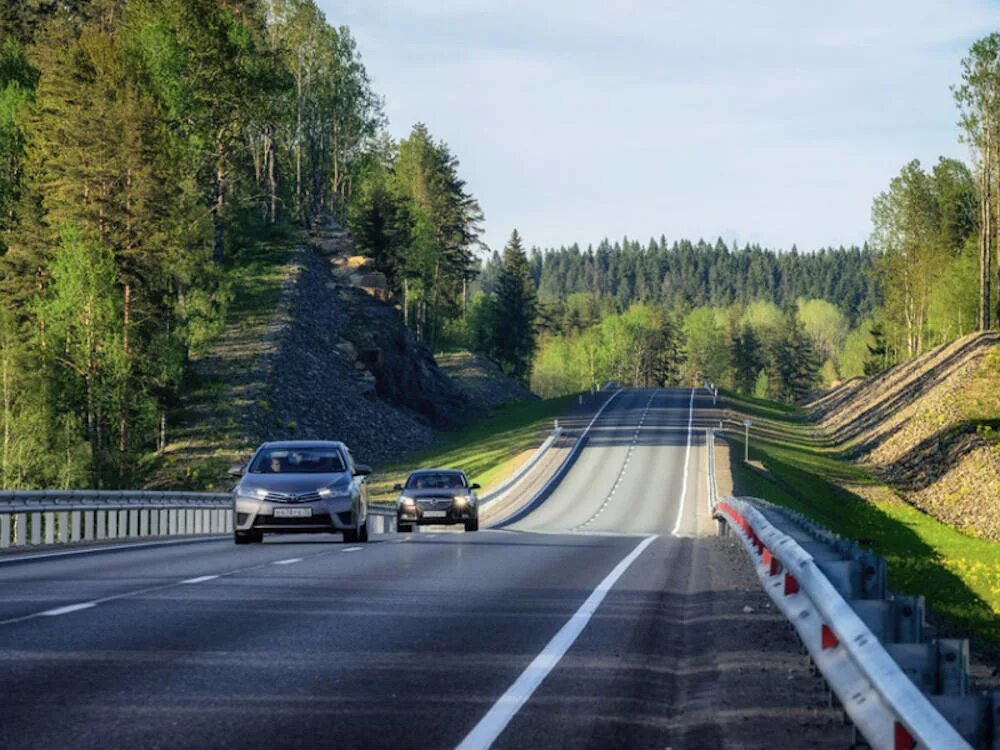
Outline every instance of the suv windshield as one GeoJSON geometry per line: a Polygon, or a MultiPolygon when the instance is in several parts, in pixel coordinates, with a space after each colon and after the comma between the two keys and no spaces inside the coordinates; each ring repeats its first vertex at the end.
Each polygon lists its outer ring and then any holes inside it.
{"type": "Polygon", "coordinates": [[[297,473],[340,473],[346,470],[343,457],[337,448],[307,447],[305,448],[280,448],[264,449],[260,451],[249,469],[250,473],[278,474],[297,473]]]}
{"type": "Polygon", "coordinates": [[[406,488],[411,489],[461,489],[467,487],[464,475],[454,472],[441,472],[439,473],[424,473],[411,475],[408,479],[406,484],[406,488]]]}

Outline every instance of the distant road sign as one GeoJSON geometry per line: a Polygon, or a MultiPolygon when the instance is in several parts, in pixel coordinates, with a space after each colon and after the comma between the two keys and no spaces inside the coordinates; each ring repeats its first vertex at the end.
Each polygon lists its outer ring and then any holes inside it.
{"type": "Polygon", "coordinates": [[[747,419],[745,420],[744,420],[743,424],[748,427],[752,425],[752,420],[747,419]]]}

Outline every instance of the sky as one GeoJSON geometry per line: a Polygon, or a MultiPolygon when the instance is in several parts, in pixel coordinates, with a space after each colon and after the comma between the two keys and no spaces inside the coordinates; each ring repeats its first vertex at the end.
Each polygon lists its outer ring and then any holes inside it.
{"type": "Polygon", "coordinates": [[[917,158],[929,168],[941,155],[968,160],[968,148],[958,141],[957,113],[949,87],[960,80],[960,63],[974,39],[1000,28],[1000,4],[993,0],[715,0],[595,2],[584,0],[318,0],[331,24],[350,26],[377,91],[384,96],[391,134],[402,138],[420,121],[460,159],[460,172],[486,214],[484,241],[499,251],[515,226],[530,247],[597,243],[602,237],[716,239],[788,249],[860,244],[869,236],[871,201],[907,161],[917,158]]]}

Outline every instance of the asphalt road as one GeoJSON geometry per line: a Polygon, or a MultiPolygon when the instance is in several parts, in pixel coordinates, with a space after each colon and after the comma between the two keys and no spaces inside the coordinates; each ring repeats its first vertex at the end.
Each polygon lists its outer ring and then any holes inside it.
{"type": "Polygon", "coordinates": [[[704,402],[688,390],[621,392],[594,424],[573,466],[544,502],[491,531],[386,535],[367,545],[343,545],[333,537],[269,537],[263,545],[236,547],[229,541],[206,541],[0,563],[0,748],[447,747],[659,747],[843,747],[847,736],[822,703],[822,691],[731,540],[695,536],[705,525],[705,491],[699,470],[704,452],[697,427],[704,402]]]}

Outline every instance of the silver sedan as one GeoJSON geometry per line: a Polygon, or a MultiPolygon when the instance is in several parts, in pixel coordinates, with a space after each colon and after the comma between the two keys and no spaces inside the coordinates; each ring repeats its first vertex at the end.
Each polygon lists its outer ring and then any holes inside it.
{"type": "Polygon", "coordinates": [[[372,472],[368,466],[356,463],[345,444],[334,441],[285,441],[266,443],[260,446],[246,465],[232,468],[229,473],[241,478],[233,490],[234,518],[234,541],[238,544],[261,542],[264,533],[297,533],[322,532],[341,533],[345,542],[366,542],[368,538],[368,493],[366,477],[372,472]]]}

